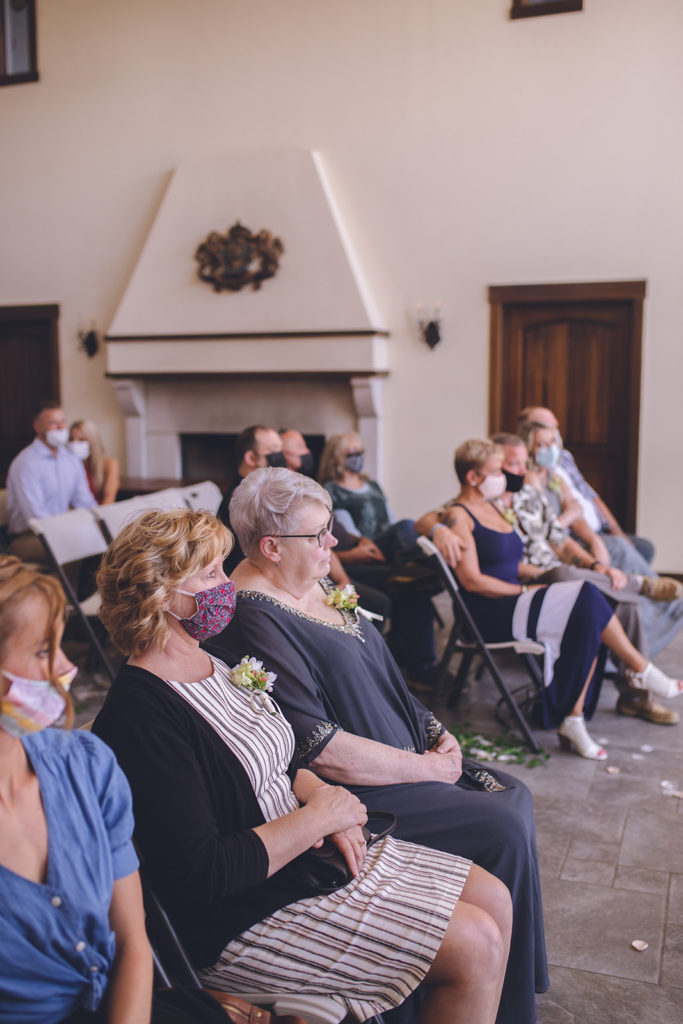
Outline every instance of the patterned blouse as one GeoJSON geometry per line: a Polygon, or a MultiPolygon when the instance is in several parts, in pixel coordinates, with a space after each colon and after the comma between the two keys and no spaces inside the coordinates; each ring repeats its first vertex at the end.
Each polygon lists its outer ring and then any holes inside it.
{"type": "Polygon", "coordinates": [[[532,565],[545,569],[549,569],[562,563],[552,546],[562,546],[567,537],[567,531],[559,524],[546,496],[534,486],[526,484],[513,497],[513,509],[517,518],[516,529],[524,544],[524,559],[532,565]]]}

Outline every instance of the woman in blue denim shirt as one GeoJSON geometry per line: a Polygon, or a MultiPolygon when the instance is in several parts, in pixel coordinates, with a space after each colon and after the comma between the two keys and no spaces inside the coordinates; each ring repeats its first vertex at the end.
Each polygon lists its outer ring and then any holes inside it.
{"type": "Polygon", "coordinates": [[[146,936],[137,859],[131,840],[133,822],[129,787],[110,750],[90,733],[45,728],[60,719],[73,717],[67,689],[76,671],[60,649],[65,600],[57,581],[28,570],[17,558],[0,556],[0,1021],[15,1024],[105,1019],[118,1024],[141,1024],[151,1019],[152,959],[146,936]]]}

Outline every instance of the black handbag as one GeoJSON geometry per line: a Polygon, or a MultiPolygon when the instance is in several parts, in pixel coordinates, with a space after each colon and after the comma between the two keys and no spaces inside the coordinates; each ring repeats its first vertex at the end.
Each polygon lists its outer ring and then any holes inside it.
{"type": "MultiPolygon", "coordinates": [[[[326,838],[321,847],[309,849],[295,859],[284,869],[292,882],[313,894],[324,895],[337,891],[352,881],[353,876],[343,855],[333,842],[326,838]]],[[[373,812],[370,816],[387,822],[386,827],[379,832],[374,833],[364,826],[362,830],[368,849],[380,840],[393,833],[396,827],[396,816],[387,812],[373,812]]]]}

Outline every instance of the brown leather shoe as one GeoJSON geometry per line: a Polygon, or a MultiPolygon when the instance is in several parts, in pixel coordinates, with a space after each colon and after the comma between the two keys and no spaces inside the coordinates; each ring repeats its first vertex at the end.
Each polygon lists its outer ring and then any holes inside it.
{"type": "Polygon", "coordinates": [[[667,602],[675,600],[683,595],[683,584],[679,581],[671,577],[659,576],[645,576],[639,593],[653,600],[667,602]]]}
{"type": "Polygon", "coordinates": [[[639,717],[654,724],[671,725],[678,723],[680,717],[678,712],[666,707],[654,699],[648,691],[644,691],[638,694],[622,694],[617,701],[616,709],[618,713],[632,717],[639,717]]]}

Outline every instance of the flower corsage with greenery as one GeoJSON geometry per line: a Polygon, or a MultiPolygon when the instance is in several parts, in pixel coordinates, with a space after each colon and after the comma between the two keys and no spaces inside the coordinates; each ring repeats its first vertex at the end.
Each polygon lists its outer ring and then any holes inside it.
{"type": "Polygon", "coordinates": [[[336,587],[330,589],[327,593],[325,599],[327,605],[334,607],[343,612],[354,612],[356,616],[361,615],[369,621],[375,620],[379,621],[383,621],[383,616],[367,610],[362,607],[358,604],[359,598],[357,593],[353,585],[349,583],[342,588],[336,587]]]}
{"type": "Polygon", "coordinates": [[[327,594],[325,598],[326,604],[335,608],[341,611],[355,612],[357,608],[359,597],[353,585],[350,583],[342,588],[336,587],[332,588],[327,594]]]}
{"type": "Polygon", "coordinates": [[[511,527],[516,528],[518,524],[518,519],[516,513],[512,507],[504,507],[500,509],[502,517],[506,520],[511,527]]]}
{"type": "Polygon", "coordinates": [[[549,475],[548,486],[550,490],[557,494],[561,493],[562,486],[560,478],[554,475],[549,475]]]}
{"type": "Polygon", "coordinates": [[[251,692],[251,703],[255,710],[267,710],[272,714],[278,713],[269,695],[273,688],[277,675],[264,669],[262,662],[246,654],[237,665],[227,670],[231,683],[240,689],[251,692]]]}

